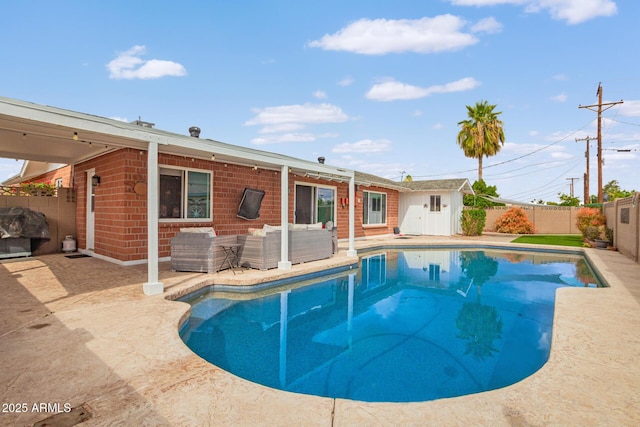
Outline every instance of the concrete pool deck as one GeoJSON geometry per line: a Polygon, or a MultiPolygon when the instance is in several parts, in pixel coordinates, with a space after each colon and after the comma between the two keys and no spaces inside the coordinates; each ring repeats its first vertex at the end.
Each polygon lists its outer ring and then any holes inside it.
{"type": "MultiPolygon", "coordinates": [[[[166,299],[167,295],[181,295],[208,282],[240,284],[314,271],[355,262],[341,253],[328,260],[294,266],[290,273],[250,271],[234,275],[229,271],[213,274],[171,272],[169,263],[161,263],[160,279],[165,283],[165,294],[151,297],[142,295],[142,284],[146,279],[146,265],[123,267],[94,258],[68,259],[63,254],[10,260],[0,262],[0,402],[0,425],[31,425],[68,408],[83,408],[89,419],[80,425],[172,425],[179,426],[220,425],[224,426],[289,425],[349,426],[360,425],[483,425],[500,426],[599,425],[640,426],[640,265],[615,251],[586,249],[591,263],[609,283],[609,289],[561,288],[557,295],[550,360],[534,375],[512,386],[478,394],[419,403],[368,403],[287,393],[250,383],[207,363],[191,352],[178,337],[178,326],[189,308],[187,304],[166,299]]],[[[357,241],[357,249],[388,244],[505,244],[514,237],[490,235],[474,238],[419,237],[404,239],[383,238],[357,241]]],[[[73,411],[56,425],[72,425],[82,417],[73,411]]],[[[534,245],[514,245],[533,249],[534,245]]]]}

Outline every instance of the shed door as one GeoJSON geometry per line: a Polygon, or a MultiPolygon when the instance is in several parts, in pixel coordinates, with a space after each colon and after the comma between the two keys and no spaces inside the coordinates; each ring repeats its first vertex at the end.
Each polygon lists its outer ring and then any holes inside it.
{"type": "Polygon", "coordinates": [[[439,193],[434,193],[426,196],[425,211],[423,227],[423,234],[432,235],[450,235],[450,227],[449,214],[450,210],[449,206],[449,198],[447,194],[439,193]]]}
{"type": "Polygon", "coordinates": [[[423,230],[425,217],[425,210],[423,206],[424,202],[423,201],[424,196],[420,194],[402,194],[401,210],[404,214],[400,223],[400,231],[404,234],[415,235],[419,235],[423,234],[423,230]]]}

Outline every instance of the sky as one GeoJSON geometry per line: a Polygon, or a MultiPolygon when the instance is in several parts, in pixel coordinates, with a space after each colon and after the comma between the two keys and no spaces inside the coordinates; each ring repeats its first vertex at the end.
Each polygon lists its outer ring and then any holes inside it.
{"type": "MultiPolygon", "coordinates": [[[[583,197],[586,141],[575,141],[590,136],[590,194],[597,194],[597,112],[581,107],[598,104],[597,89],[601,83],[604,104],[624,100],[602,112],[603,184],[616,179],[623,190],[640,190],[640,57],[638,53],[640,2],[629,0],[529,0],[333,1],[190,1],[172,2],[111,0],[107,1],[4,1],[0,21],[0,96],[128,121],[141,120],[155,123],[157,129],[186,134],[192,125],[202,128],[201,137],[315,161],[322,155],[328,164],[362,171],[398,181],[410,174],[414,180],[460,178],[477,179],[477,159],[466,158],[456,142],[460,121],[467,119],[467,106],[485,100],[494,105],[504,125],[505,143],[497,155],[483,159],[483,178],[488,185],[495,185],[500,196],[523,201],[557,201],[560,193],[583,197]]],[[[0,158],[0,181],[19,173],[22,161],[0,158]]]]}

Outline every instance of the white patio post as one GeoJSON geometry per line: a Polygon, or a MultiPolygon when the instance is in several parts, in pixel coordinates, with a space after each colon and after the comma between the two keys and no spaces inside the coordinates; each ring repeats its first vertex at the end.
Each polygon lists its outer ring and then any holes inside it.
{"type": "Polygon", "coordinates": [[[347,256],[357,256],[357,252],[355,248],[355,188],[355,178],[353,174],[350,176],[349,187],[349,248],[347,252],[347,256]]]}
{"type": "Polygon", "coordinates": [[[158,248],[159,244],[158,239],[159,197],[158,145],[157,142],[149,142],[147,169],[147,215],[148,277],[148,281],[143,284],[143,291],[145,295],[154,295],[163,293],[163,283],[159,281],[158,260],[158,248]]]}
{"type": "Polygon", "coordinates": [[[286,165],[282,165],[281,170],[281,259],[278,263],[278,269],[283,270],[287,270],[291,269],[291,262],[287,259],[289,258],[288,235],[288,221],[289,199],[288,177],[289,171],[289,167],[286,165]]]}

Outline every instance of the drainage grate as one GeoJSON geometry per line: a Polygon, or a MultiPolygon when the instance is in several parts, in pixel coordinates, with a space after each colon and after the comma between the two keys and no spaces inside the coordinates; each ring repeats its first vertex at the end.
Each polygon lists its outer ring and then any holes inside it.
{"type": "Polygon", "coordinates": [[[77,254],[73,255],[65,255],[65,257],[71,259],[84,258],[91,257],[90,255],[82,254],[77,254]]]}

